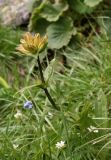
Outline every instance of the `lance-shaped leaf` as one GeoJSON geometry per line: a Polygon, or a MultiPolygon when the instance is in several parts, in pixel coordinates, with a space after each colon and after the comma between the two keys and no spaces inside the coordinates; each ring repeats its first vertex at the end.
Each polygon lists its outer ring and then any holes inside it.
{"type": "Polygon", "coordinates": [[[101,88],[98,92],[97,99],[95,107],[95,114],[96,118],[98,118],[96,121],[97,124],[101,126],[99,127],[107,127],[107,124],[108,120],[107,122],[108,114],[108,109],[107,104],[108,106],[107,102],[107,98],[103,90],[101,88]]]}
{"type": "Polygon", "coordinates": [[[6,88],[10,88],[10,87],[6,81],[1,77],[0,78],[0,85],[6,88]]]}

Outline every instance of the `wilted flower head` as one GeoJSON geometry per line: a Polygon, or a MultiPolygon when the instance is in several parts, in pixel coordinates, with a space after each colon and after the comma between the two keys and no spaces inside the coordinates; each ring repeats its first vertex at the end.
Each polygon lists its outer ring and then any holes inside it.
{"type": "Polygon", "coordinates": [[[91,126],[87,128],[89,131],[90,132],[98,133],[98,129],[96,127],[92,126],[91,126]]]}
{"type": "Polygon", "coordinates": [[[61,141],[56,143],[56,148],[61,149],[65,147],[65,141],[61,141]]]}
{"type": "Polygon", "coordinates": [[[47,43],[47,36],[41,37],[39,33],[38,33],[34,35],[30,34],[32,33],[26,32],[23,37],[24,38],[20,40],[21,44],[17,47],[17,50],[21,52],[21,53],[28,54],[28,55],[31,54],[36,54],[40,52],[46,47],[47,43]]]}
{"type": "Polygon", "coordinates": [[[32,109],[33,105],[34,104],[30,101],[27,101],[25,102],[23,107],[26,109],[32,109]]]}
{"type": "Polygon", "coordinates": [[[21,117],[24,115],[22,115],[21,111],[18,110],[16,114],[13,116],[17,119],[23,118],[21,117]]]}

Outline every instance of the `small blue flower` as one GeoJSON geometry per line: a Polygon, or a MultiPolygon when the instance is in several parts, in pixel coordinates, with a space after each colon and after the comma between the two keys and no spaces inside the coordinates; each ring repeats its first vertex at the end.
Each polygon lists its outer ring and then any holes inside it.
{"type": "Polygon", "coordinates": [[[26,109],[32,109],[33,105],[34,104],[30,101],[27,101],[25,102],[23,107],[26,109]]]}

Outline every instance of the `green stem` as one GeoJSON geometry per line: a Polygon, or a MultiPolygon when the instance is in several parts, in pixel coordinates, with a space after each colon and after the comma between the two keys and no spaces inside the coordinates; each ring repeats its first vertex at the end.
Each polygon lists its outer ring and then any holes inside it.
{"type": "MultiPolygon", "coordinates": [[[[59,109],[58,108],[55,103],[48,91],[46,87],[43,88],[43,89],[47,97],[52,105],[55,109],[59,109]]],[[[38,66],[40,74],[41,80],[44,86],[45,82],[45,81],[42,70],[42,66],[41,65],[39,55],[37,61],[38,62],[38,66]]]]}

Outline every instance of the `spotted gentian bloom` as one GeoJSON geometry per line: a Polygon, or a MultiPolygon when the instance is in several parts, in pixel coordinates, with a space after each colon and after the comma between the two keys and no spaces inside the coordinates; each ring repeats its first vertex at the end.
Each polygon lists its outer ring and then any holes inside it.
{"type": "Polygon", "coordinates": [[[26,109],[32,109],[33,105],[34,104],[30,101],[27,101],[25,102],[23,107],[26,109]]]}
{"type": "Polygon", "coordinates": [[[20,40],[21,43],[16,49],[20,52],[27,55],[40,53],[43,49],[44,50],[47,44],[47,38],[46,34],[44,37],[41,37],[39,33],[37,33],[34,35],[30,34],[32,33],[26,32],[23,37],[24,38],[20,40]]]}

